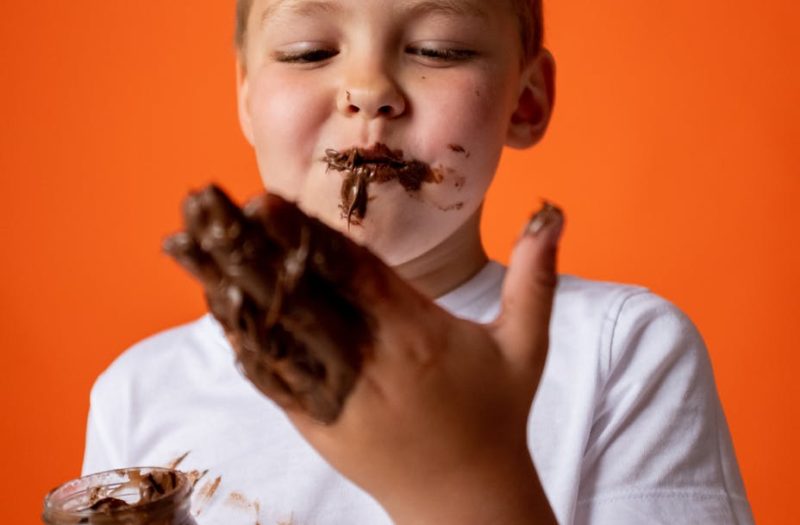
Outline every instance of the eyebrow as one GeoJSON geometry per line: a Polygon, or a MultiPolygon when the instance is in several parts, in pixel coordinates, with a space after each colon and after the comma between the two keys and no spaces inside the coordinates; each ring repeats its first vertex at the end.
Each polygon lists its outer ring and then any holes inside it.
{"type": "Polygon", "coordinates": [[[445,15],[468,16],[480,18],[484,19],[488,18],[488,13],[482,8],[480,4],[472,1],[444,0],[422,0],[414,2],[408,2],[409,6],[405,10],[413,15],[420,15],[432,13],[445,15]]]}
{"type": "MultiPolygon", "coordinates": [[[[421,0],[413,1],[404,2],[402,11],[414,16],[420,16],[426,14],[440,14],[452,16],[469,16],[484,19],[488,19],[488,13],[482,8],[481,4],[470,0],[421,0]]],[[[334,0],[276,0],[265,8],[260,17],[262,25],[277,12],[284,10],[296,15],[307,16],[318,14],[331,14],[342,9],[341,5],[334,0]]]]}
{"type": "Polygon", "coordinates": [[[260,19],[262,25],[278,11],[287,11],[293,14],[303,16],[308,16],[316,14],[330,14],[341,10],[341,6],[338,2],[327,0],[278,0],[266,6],[262,13],[260,19]]]}

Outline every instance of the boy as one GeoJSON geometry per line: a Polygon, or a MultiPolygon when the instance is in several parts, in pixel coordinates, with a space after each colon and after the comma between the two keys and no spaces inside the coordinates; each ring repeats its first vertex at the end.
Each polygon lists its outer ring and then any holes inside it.
{"type": "MultiPolygon", "coordinates": [[[[344,234],[379,257],[347,242],[306,256],[318,272],[317,255],[350,269],[335,281],[341,296],[365,313],[371,331],[357,380],[323,425],[315,421],[296,369],[270,377],[247,354],[247,331],[209,316],[142,342],[119,358],[93,388],[84,472],[182,459],[181,469],[208,471],[196,488],[194,507],[199,523],[553,523],[748,523],[752,521],[703,343],[691,323],[670,304],[643,289],[555,276],[555,253],[563,219],[557,209],[546,206],[523,231],[507,270],[485,258],[478,232],[481,205],[504,146],[527,149],[546,131],[554,99],[552,56],[542,48],[540,4],[523,0],[253,0],[238,2],[238,102],[243,133],[254,148],[265,187],[322,221],[311,228],[312,242],[344,234]],[[385,159],[365,179],[330,167],[356,156],[385,159]],[[430,168],[416,185],[405,184],[403,170],[413,165],[430,168]],[[252,384],[244,380],[234,366],[234,352],[252,384]]],[[[298,211],[281,199],[257,199],[247,213],[264,223],[276,240],[292,238],[298,211]]],[[[207,258],[215,260],[221,222],[212,218],[189,236],[207,258]]],[[[323,321],[302,331],[280,316],[290,337],[312,346],[331,341],[323,321]]],[[[232,268],[220,296],[232,304],[257,295],[232,268]]],[[[337,313],[309,301],[304,307],[320,319],[337,313]]],[[[191,204],[206,213],[214,192],[197,195],[191,204]]]]}

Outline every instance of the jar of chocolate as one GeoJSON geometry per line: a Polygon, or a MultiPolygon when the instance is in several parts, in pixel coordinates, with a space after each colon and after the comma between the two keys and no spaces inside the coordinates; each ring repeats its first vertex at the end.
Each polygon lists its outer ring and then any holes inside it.
{"type": "Polygon", "coordinates": [[[45,498],[42,519],[46,525],[69,525],[80,524],[105,525],[197,525],[190,513],[190,499],[192,484],[188,476],[180,471],[162,468],[130,468],[93,474],[70,481],[51,491],[45,498]]]}

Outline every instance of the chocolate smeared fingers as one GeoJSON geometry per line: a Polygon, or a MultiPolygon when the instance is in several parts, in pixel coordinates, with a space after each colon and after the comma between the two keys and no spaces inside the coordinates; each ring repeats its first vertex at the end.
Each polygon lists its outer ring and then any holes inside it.
{"type": "Polygon", "coordinates": [[[203,284],[206,299],[210,310],[223,326],[226,332],[231,332],[239,323],[239,310],[243,299],[239,290],[230,284],[211,256],[202,250],[193,237],[188,232],[179,232],[168,237],[162,245],[163,250],[203,284]]]}
{"type": "Polygon", "coordinates": [[[183,209],[187,233],[191,235],[201,250],[214,261],[219,269],[223,279],[227,279],[239,286],[242,291],[249,295],[259,304],[266,304],[275,297],[275,282],[274,274],[279,271],[283,255],[279,247],[264,236],[260,225],[248,219],[237,205],[219,187],[211,185],[198,192],[189,195],[185,201],[183,209]]]}
{"type": "Polygon", "coordinates": [[[278,230],[295,232],[293,244],[273,237],[266,226],[273,222],[268,209],[244,212],[219,188],[212,186],[188,197],[184,206],[186,231],[173,236],[165,242],[165,250],[202,282],[211,313],[221,322],[236,350],[241,369],[259,389],[284,407],[300,408],[319,421],[330,423],[336,420],[360,372],[362,360],[371,346],[372,332],[368,315],[341,292],[341,283],[328,279],[336,273],[322,273],[309,261],[329,258],[330,236],[344,237],[303,214],[294,205],[283,201],[296,212],[283,215],[277,220],[288,221],[278,230]],[[318,251],[319,245],[327,249],[324,255],[318,251]]]}
{"type": "Polygon", "coordinates": [[[245,209],[249,217],[260,222],[270,238],[281,245],[284,250],[308,253],[306,264],[306,268],[326,281],[335,284],[339,293],[355,304],[365,306],[365,291],[371,298],[387,296],[385,280],[394,276],[383,261],[366,248],[358,244],[314,218],[306,216],[296,205],[274,194],[265,194],[251,200],[245,209]],[[292,225],[302,223],[304,228],[297,228],[292,225]]]}

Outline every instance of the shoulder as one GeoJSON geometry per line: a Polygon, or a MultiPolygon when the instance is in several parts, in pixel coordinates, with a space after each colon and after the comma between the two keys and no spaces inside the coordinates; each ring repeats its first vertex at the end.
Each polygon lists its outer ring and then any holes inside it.
{"type": "Polygon", "coordinates": [[[569,275],[561,275],[554,303],[551,330],[555,339],[586,342],[586,338],[592,338],[595,342],[593,350],[600,353],[603,375],[608,375],[615,366],[631,352],[643,353],[652,358],[663,358],[666,354],[700,348],[705,352],[701,338],[692,321],[674,304],[643,286],[589,280],[569,275]]]}
{"type": "Polygon", "coordinates": [[[598,317],[615,322],[619,320],[621,314],[634,314],[638,316],[656,316],[662,314],[676,315],[684,317],[680,310],[667,300],[651,291],[644,286],[603,281],[591,280],[567,274],[559,275],[559,281],[554,302],[554,308],[559,309],[561,314],[582,314],[592,318],[598,317]]]}
{"type": "Polygon", "coordinates": [[[208,314],[196,320],[161,332],[146,338],[124,351],[96,380],[92,393],[93,403],[107,392],[113,392],[118,396],[129,389],[144,390],[158,389],[167,384],[175,385],[185,381],[188,374],[197,374],[199,370],[212,370],[214,363],[223,359],[230,360],[230,350],[219,325],[208,314]]]}

